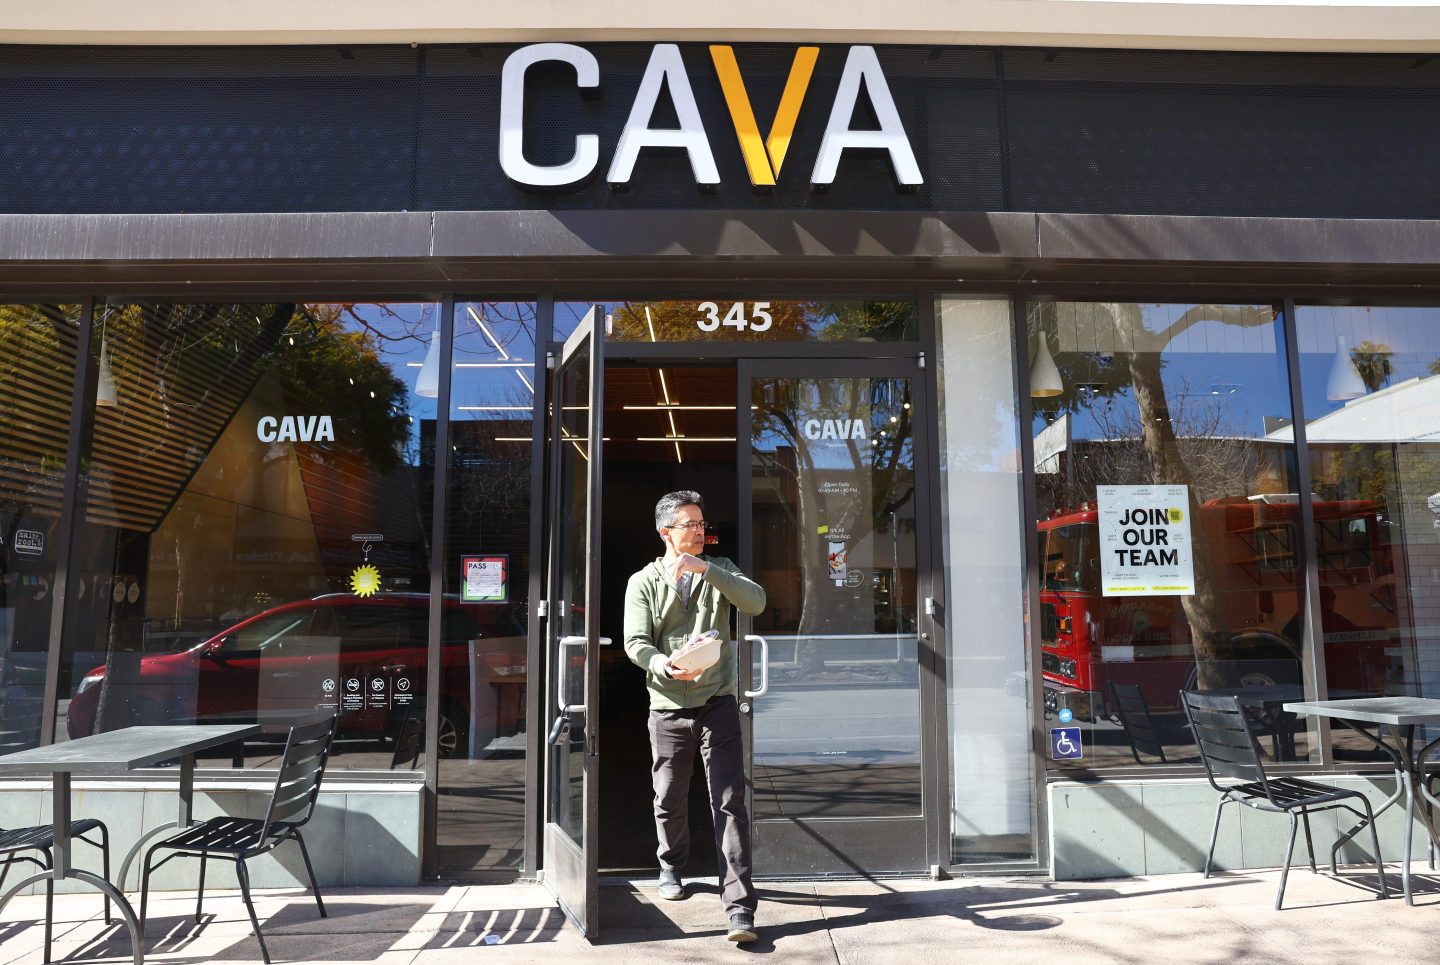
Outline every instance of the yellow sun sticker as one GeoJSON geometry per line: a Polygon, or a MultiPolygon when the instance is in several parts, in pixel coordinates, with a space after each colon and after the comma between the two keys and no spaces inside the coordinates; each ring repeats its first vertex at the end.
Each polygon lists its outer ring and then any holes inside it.
{"type": "Polygon", "coordinates": [[[380,589],[380,574],[375,567],[367,564],[357,567],[353,572],[351,578],[351,590],[357,597],[368,597],[373,595],[380,589]]]}

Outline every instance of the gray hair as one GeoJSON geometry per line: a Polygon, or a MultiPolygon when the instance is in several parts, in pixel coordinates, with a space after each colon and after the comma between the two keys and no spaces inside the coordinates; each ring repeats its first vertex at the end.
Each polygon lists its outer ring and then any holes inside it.
{"type": "Polygon", "coordinates": [[[678,509],[684,506],[693,505],[704,511],[704,502],[700,494],[694,491],[686,491],[682,490],[670,493],[662,497],[657,503],[655,509],[655,523],[657,531],[670,526],[678,509]]]}

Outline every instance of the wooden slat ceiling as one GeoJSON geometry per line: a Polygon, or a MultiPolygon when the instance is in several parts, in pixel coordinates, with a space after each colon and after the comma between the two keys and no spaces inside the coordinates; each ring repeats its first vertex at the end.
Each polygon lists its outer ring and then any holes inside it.
{"type": "Polygon", "coordinates": [[[96,408],[91,454],[92,469],[87,514],[89,522],[142,532],[154,531],[257,381],[261,363],[294,315],[295,306],[159,305],[120,305],[98,307],[96,331],[107,349],[119,404],[96,408]]]}
{"type": "Polygon", "coordinates": [[[77,337],[78,306],[0,305],[0,511],[54,518],[60,514],[77,337]]]}

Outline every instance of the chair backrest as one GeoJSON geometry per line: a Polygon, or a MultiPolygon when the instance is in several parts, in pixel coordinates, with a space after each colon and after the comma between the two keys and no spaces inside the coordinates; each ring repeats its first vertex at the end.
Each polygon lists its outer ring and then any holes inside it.
{"type": "Polygon", "coordinates": [[[423,749],[423,719],[415,714],[407,712],[401,719],[395,733],[394,744],[390,769],[394,770],[397,766],[407,765],[413,770],[418,764],[420,755],[423,749]]]}
{"type": "Polygon", "coordinates": [[[1133,756],[1138,764],[1147,764],[1140,756],[1141,752],[1159,758],[1160,763],[1167,763],[1164,748],[1155,727],[1147,702],[1139,685],[1112,682],[1111,687],[1116,711],[1131,746],[1133,756]]]}
{"type": "Polygon", "coordinates": [[[1187,691],[1180,691],[1181,701],[1210,782],[1217,790],[1223,791],[1237,783],[1261,783],[1267,797],[1271,796],[1257,744],[1248,717],[1236,696],[1187,691]],[[1223,778],[1228,784],[1220,783],[1223,778]]]}
{"type": "Polygon", "coordinates": [[[300,826],[310,820],[328,759],[337,719],[333,714],[313,721],[293,726],[287,740],[275,786],[262,829],[262,840],[269,835],[275,825],[300,826]]]}

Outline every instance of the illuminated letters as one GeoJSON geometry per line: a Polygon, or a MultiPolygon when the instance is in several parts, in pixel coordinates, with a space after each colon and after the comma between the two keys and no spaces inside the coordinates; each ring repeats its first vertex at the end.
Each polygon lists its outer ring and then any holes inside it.
{"type": "MultiPolygon", "coordinates": [[[[629,186],[641,152],[647,148],[680,149],[685,152],[697,185],[716,186],[722,181],[679,46],[666,42],[654,46],[606,175],[612,187],[629,186]],[[663,91],[668,91],[678,119],[678,128],[652,128],[655,109],[663,91]]],[[[811,176],[812,187],[826,187],[834,182],[840,160],[846,150],[881,150],[888,154],[898,184],[909,187],[924,183],[874,46],[850,47],[811,176]],[[863,89],[879,120],[879,130],[853,129],[853,115],[863,89]]],[[[592,89],[600,87],[600,69],[596,56],[580,46],[560,43],[541,43],[519,47],[506,58],[501,73],[499,160],[503,172],[518,184],[545,189],[579,184],[595,171],[600,161],[600,137],[593,133],[577,133],[571,158],[562,164],[533,164],[524,156],[524,104],[528,69],[541,62],[559,62],[575,68],[577,88],[592,89]]],[[[762,141],[759,126],[732,47],[712,44],[709,51],[751,183],[756,187],[773,188],[779,178],[821,50],[811,45],[797,48],[768,136],[762,141]]]]}
{"type": "Polygon", "coordinates": [[[907,186],[917,186],[923,182],[914,154],[901,122],[874,48],[870,46],[855,46],[850,49],[811,178],[812,185],[825,186],[833,183],[841,155],[847,149],[879,149],[888,152],[898,183],[907,186]],[[880,123],[880,130],[855,130],[850,127],[862,82],[880,123]]]}
{"type": "Polygon", "coordinates": [[[554,187],[572,184],[584,179],[595,169],[599,156],[599,137],[593,134],[580,134],[575,137],[575,153],[569,161],[558,165],[535,165],[525,159],[523,147],[523,118],[525,75],[529,67],[541,61],[560,61],[575,67],[578,87],[593,88],[599,85],[599,67],[594,55],[582,48],[571,44],[543,43],[519,48],[507,58],[502,69],[499,153],[501,166],[506,175],[519,183],[542,187],[554,187]]]}
{"type": "Polygon", "coordinates": [[[714,185],[721,181],[678,46],[674,44],[657,44],[653,49],[606,179],[613,185],[629,183],[640,150],[646,147],[678,147],[686,151],[696,182],[705,185],[714,185]],[[679,129],[656,129],[649,126],[663,83],[667,86],[680,124],[679,129]]]}
{"type": "Polygon", "coordinates": [[[819,47],[808,46],[797,49],[768,138],[762,143],[757,122],[732,47],[724,45],[712,45],[710,50],[752,184],[758,187],[775,185],[780,172],[819,53],[819,47]]]}

